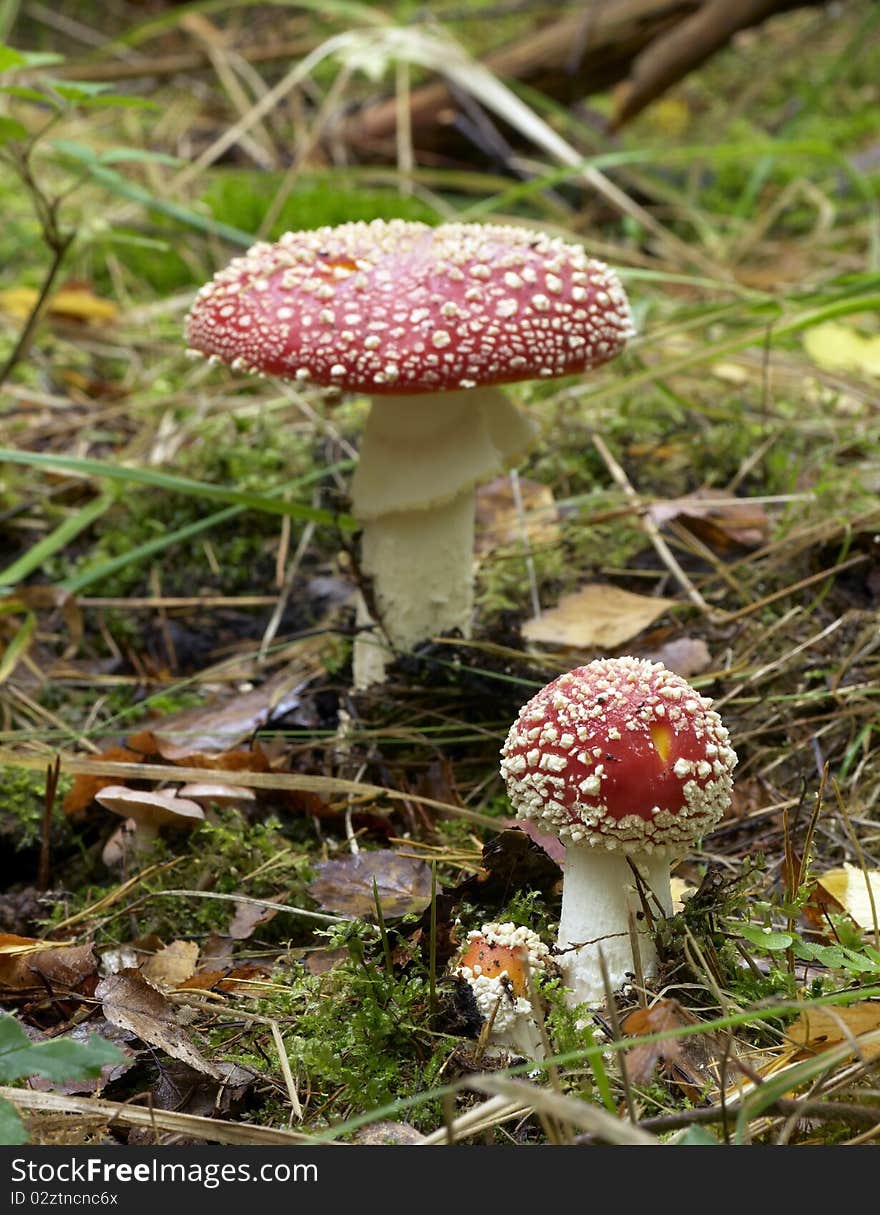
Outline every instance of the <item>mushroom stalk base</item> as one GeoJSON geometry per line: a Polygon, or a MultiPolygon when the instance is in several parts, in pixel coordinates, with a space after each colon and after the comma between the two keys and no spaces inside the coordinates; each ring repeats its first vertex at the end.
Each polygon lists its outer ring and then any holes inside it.
{"type": "MultiPolygon", "coordinates": [[[[454,629],[469,637],[473,602],[474,492],[469,491],[430,511],[397,512],[365,523],[361,544],[361,567],[372,581],[373,593],[381,624],[358,634],[354,654],[354,687],[363,689],[383,679],[385,663],[390,659],[389,641],[394,649],[407,650],[429,637],[454,629]]],[[[373,622],[363,601],[358,605],[357,622],[362,629],[373,622]]]]}
{"type": "Polygon", "coordinates": [[[531,1014],[520,1013],[512,1025],[508,1026],[504,1032],[494,1032],[489,1035],[488,1044],[500,1053],[514,1054],[527,1060],[544,1060],[546,1054],[539,1029],[531,1014]]]}
{"type": "MultiPolygon", "coordinates": [[[[354,654],[354,686],[360,690],[383,680],[389,651],[405,651],[435,635],[456,629],[469,636],[473,603],[475,486],[513,465],[533,446],[538,428],[499,390],[492,387],[374,398],[361,443],[359,463],[352,482],[352,512],[363,525],[361,566],[370,578],[378,625],[359,635],[354,654]]],[[[366,603],[360,602],[357,621],[360,628],[373,623],[366,603]]]]}
{"type": "MultiPolygon", "coordinates": [[[[611,989],[619,988],[634,971],[628,911],[632,907],[638,925],[642,923],[641,906],[632,871],[624,853],[590,848],[569,844],[566,849],[562,910],[557,941],[558,961],[572,1006],[583,1003],[600,1004],[606,1000],[600,961],[600,949],[608,972],[611,989]]],[[[657,901],[648,896],[648,905],[654,913],[658,902],[665,916],[672,915],[668,856],[662,854],[640,855],[630,857],[657,901]]],[[[646,930],[639,928],[636,937],[643,976],[648,977],[656,973],[658,959],[652,938],[646,930]]]]}

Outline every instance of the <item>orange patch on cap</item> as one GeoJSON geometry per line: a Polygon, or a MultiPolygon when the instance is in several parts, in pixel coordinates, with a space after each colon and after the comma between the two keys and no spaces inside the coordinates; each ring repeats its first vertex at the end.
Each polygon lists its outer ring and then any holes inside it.
{"type": "Polygon", "coordinates": [[[514,995],[524,997],[528,994],[527,981],[526,950],[493,944],[478,936],[470,944],[458,963],[459,967],[466,967],[476,975],[482,975],[488,978],[494,978],[506,973],[514,995]]]}
{"type": "Polygon", "coordinates": [[[668,764],[671,755],[673,736],[671,728],[667,725],[662,723],[655,723],[650,726],[650,733],[653,744],[663,764],[668,764]]]}

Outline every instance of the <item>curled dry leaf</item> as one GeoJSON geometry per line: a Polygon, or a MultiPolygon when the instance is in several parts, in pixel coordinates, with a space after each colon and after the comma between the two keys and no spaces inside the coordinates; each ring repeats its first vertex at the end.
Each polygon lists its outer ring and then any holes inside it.
{"type": "Polygon", "coordinates": [[[671,670],[686,679],[709,668],[712,660],[708,646],[703,639],[685,636],[670,640],[651,651],[639,651],[638,656],[654,662],[660,661],[671,670]]]}
{"type": "Polygon", "coordinates": [[[103,980],[98,984],[95,994],[102,1002],[105,1017],[113,1024],[130,1031],[143,1041],[162,1050],[201,1073],[220,1079],[220,1072],[201,1053],[178,1023],[172,1006],[161,992],[153,986],[136,970],[124,970],[103,980]]]}
{"type": "MultiPolygon", "coordinates": [[[[723,1053],[723,1048],[713,1034],[697,1034],[676,1039],[671,1038],[643,1044],[629,1049],[625,1055],[630,1080],[638,1084],[648,1084],[657,1066],[693,1101],[700,1100],[707,1087],[717,1082],[717,1070],[714,1065],[723,1053]]],[[[698,1024],[698,1020],[674,999],[664,999],[648,1008],[637,1009],[626,1017],[621,1026],[627,1036],[643,1036],[698,1024]]]]}
{"type": "Polygon", "coordinates": [[[235,695],[220,705],[190,709],[166,718],[148,731],[158,754],[172,763],[195,763],[199,766],[210,766],[209,760],[238,747],[265,725],[271,717],[288,713],[299,704],[304,683],[301,677],[282,674],[247,693],[235,695]],[[202,765],[196,762],[199,755],[206,760],[202,765]]]}
{"type": "Polygon", "coordinates": [[[880,1042],[860,1044],[858,1036],[880,1030],[880,1002],[863,1001],[849,1006],[840,1008],[825,1007],[811,1008],[801,1014],[797,1021],[787,1028],[786,1037],[799,1048],[796,1057],[806,1057],[832,1048],[848,1040],[852,1042],[854,1056],[870,1059],[880,1057],[880,1042]]]}
{"type": "Polygon", "coordinates": [[[526,640],[555,646],[582,649],[611,649],[635,637],[677,603],[673,600],[637,595],[610,584],[593,583],[576,592],[562,597],[556,607],[522,624],[522,634],[526,640]]]}
{"type": "Polygon", "coordinates": [[[762,504],[753,502],[746,498],[733,498],[713,490],[700,490],[676,499],[653,502],[648,509],[649,516],[660,527],[674,520],[678,520],[708,545],[721,550],[729,549],[732,545],[755,547],[766,541],[769,530],[769,520],[762,504]]]}
{"type": "Polygon", "coordinates": [[[309,893],[322,909],[354,918],[376,919],[376,896],[374,892],[374,881],[383,917],[396,917],[423,911],[431,899],[431,869],[424,861],[404,856],[392,850],[376,850],[325,862],[317,866],[318,875],[309,887],[309,893]]]}
{"type": "Polygon", "coordinates": [[[194,942],[177,940],[161,949],[146,960],[141,968],[141,973],[151,984],[168,989],[176,989],[194,974],[199,956],[199,945],[194,942]]]}
{"type": "Polygon", "coordinates": [[[244,940],[249,938],[257,928],[271,921],[278,914],[275,910],[261,906],[257,903],[243,901],[236,904],[236,909],[227,931],[229,937],[235,940],[244,940]]]}
{"type": "Polygon", "coordinates": [[[0,994],[26,995],[36,992],[43,994],[50,992],[57,995],[78,994],[90,995],[97,972],[97,960],[90,945],[58,944],[52,942],[3,934],[0,938],[0,994]]]}

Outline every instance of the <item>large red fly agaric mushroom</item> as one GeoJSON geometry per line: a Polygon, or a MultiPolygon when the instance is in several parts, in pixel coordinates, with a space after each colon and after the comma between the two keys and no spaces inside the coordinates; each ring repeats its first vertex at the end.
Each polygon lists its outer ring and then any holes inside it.
{"type": "MultiPolygon", "coordinates": [[[[517,226],[449,224],[434,228],[416,222],[376,220],[287,234],[274,244],[260,243],[220,272],[197,295],[185,327],[190,348],[241,370],[368,394],[373,401],[352,486],[353,513],[363,525],[361,566],[372,579],[373,598],[382,632],[395,650],[405,650],[438,633],[455,629],[470,634],[475,485],[516,462],[533,444],[536,428],[494,385],[579,372],[606,362],[619,352],[633,331],[626,296],[615,274],[579,247],[517,226]]],[[[382,642],[375,634],[355,650],[355,684],[363,687],[384,677],[382,642]]],[[[362,604],[361,624],[372,624],[362,604]]]]}
{"type": "MultiPolygon", "coordinates": [[[[714,826],[730,801],[735,758],[727,731],[710,702],[661,663],[623,657],[600,659],[560,676],[535,695],[521,710],[502,748],[501,770],[517,814],[560,836],[566,843],[562,912],[558,935],[559,964],[574,1003],[602,1001],[604,991],[598,952],[601,948],[613,988],[619,986],[633,970],[629,911],[641,908],[630,863],[636,867],[653,906],[671,915],[670,861],[714,826]]],[[[643,973],[653,975],[657,960],[651,937],[642,928],[637,937],[643,973]]]]}

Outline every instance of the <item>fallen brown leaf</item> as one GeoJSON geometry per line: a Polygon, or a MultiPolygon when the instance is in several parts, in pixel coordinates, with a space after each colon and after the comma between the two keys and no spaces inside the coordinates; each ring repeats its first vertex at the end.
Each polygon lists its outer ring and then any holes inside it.
{"type": "Polygon", "coordinates": [[[228,936],[236,940],[243,940],[249,938],[258,927],[271,921],[278,914],[275,910],[247,902],[241,902],[236,904],[235,912],[227,930],[228,936]]]}
{"type": "MultiPolygon", "coordinates": [[[[303,681],[301,677],[282,673],[248,693],[235,695],[217,706],[194,708],[165,718],[159,723],[152,723],[149,730],[158,754],[171,762],[201,766],[232,767],[218,762],[209,765],[209,761],[238,748],[271,718],[290,711],[299,704],[303,681]],[[200,756],[206,761],[202,764],[197,761],[200,756]]],[[[257,759],[262,752],[248,747],[245,753],[257,759]]]]}
{"type": "MultiPolygon", "coordinates": [[[[678,1038],[671,1038],[636,1046],[625,1052],[628,1073],[632,1081],[638,1084],[647,1084],[658,1067],[666,1077],[677,1085],[692,1102],[698,1102],[704,1098],[706,1090],[717,1083],[717,1069],[714,1065],[723,1053],[722,1045],[714,1035],[707,1033],[678,1038]]],[[[685,1026],[697,1025],[699,1020],[672,998],[659,1001],[649,1008],[637,1009],[626,1017],[622,1025],[623,1032],[631,1037],[665,1032],[685,1026]]]]}
{"type": "Polygon", "coordinates": [[[769,532],[769,520],[762,504],[752,502],[747,498],[735,499],[718,491],[705,489],[676,499],[655,502],[648,507],[648,515],[660,527],[674,520],[678,520],[707,544],[722,551],[734,545],[756,547],[765,541],[769,532]]]}
{"type": "Polygon", "coordinates": [[[92,983],[97,973],[97,960],[90,945],[65,944],[60,946],[55,943],[0,934],[0,992],[19,995],[50,992],[57,995],[78,994],[91,994],[92,983]]]}
{"type": "Polygon", "coordinates": [[[395,917],[423,911],[431,899],[431,869],[424,861],[403,856],[392,850],[361,851],[358,855],[325,862],[317,866],[318,875],[309,886],[309,893],[322,909],[355,918],[376,918],[376,899],[377,895],[383,916],[395,917]]]}
{"type": "MultiPolygon", "coordinates": [[[[111,776],[77,775],[63,800],[62,807],[65,814],[75,819],[81,818],[92,805],[98,792],[104,788],[117,783],[116,779],[111,776]]],[[[126,746],[116,745],[104,750],[95,758],[114,763],[139,763],[144,761],[146,753],[126,746]]]]}
{"type": "Polygon", "coordinates": [[[129,1030],[143,1041],[160,1049],[203,1074],[219,1079],[220,1071],[203,1056],[177,1021],[173,1007],[162,993],[148,982],[137,969],[126,969],[103,980],[98,984],[95,994],[103,1003],[104,1016],[113,1024],[129,1030]]]}
{"type": "Polygon", "coordinates": [[[848,1040],[852,1041],[853,1053],[869,1060],[880,1056],[880,1044],[875,1043],[860,1047],[857,1036],[880,1029],[880,1002],[863,1001],[843,1008],[819,1007],[807,1010],[785,1031],[789,1040],[801,1048],[800,1055],[804,1057],[827,1050],[848,1040]]]}
{"type": "Polygon", "coordinates": [[[179,990],[210,990],[223,992],[229,994],[248,994],[258,997],[269,985],[262,981],[267,979],[270,973],[268,967],[256,964],[243,964],[235,967],[200,971],[181,984],[179,990]]]}
{"type": "Polygon", "coordinates": [[[712,660],[708,646],[703,639],[684,636],[666,642],[655,649],[647,652],[639,651],[639,656],[655,662],[659,661],[677,674],[686,679],[709,668],[712,660]]]}
{"type": "Polygon", "coordinates": [[[582,649],[611,649],[635,637],[677,603],[673,600],[637,595],[610,584],[593,583],[576,592],[562,597],[557,606],[522,624],[522,634],[526,640],[555,646],[582,649]]]}
{"type": "Polygon", "coordinates": [[[167,989],[176,989],[194,974],[199,954],[199,945],[194,942],[178,940],[161,949],[146,960],[141,967],[141,975],[152,984],[167,989]]]}

